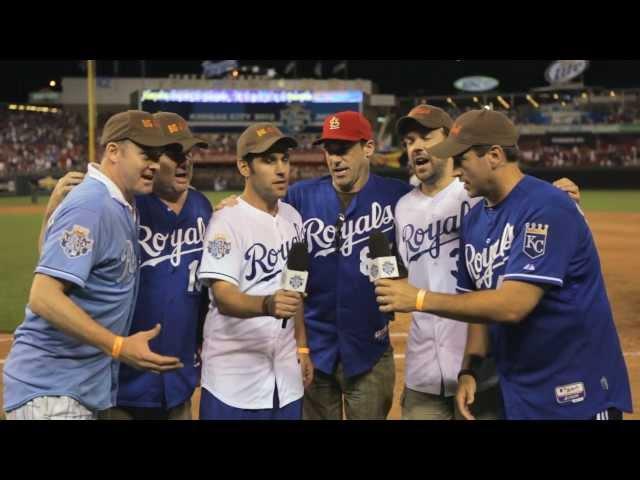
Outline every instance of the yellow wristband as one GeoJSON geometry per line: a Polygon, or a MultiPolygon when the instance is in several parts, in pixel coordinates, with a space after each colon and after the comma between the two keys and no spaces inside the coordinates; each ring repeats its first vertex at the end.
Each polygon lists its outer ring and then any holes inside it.
{"type": "Polygon", "coordinates": [[[124,338],[121,336],[117,336],[114,342],[112,350],[112,356],[114,359],[118,359],[119,355],[120,355],[123,343],[124,338]]]}
{"type": "Polygon", "coordinates": [[[423,306],[424,300],[426,294],[426,290],[424,289],[420,289],[417,295],[416,302],[416,311],[420,312],[423,310],[423,306]]]}
{"type": "Polygon", "coordinates": [[[300,354],[310,354],[310,349],[307,347],[298,347],[297,352],[300,354]]]}

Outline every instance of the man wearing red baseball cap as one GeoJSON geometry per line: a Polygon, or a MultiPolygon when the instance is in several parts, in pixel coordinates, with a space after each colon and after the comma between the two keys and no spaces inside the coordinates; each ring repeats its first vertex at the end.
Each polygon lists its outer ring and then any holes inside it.
{"type": "Polygon", "coordinates": [[[375,299],[374,289],[369,280],[368,238],[372,232],[382,231],[391,244],[395,242],[394,211],[397,200],[411,189],[407,183],[370,174],[370,159],[375,149],[372,129],[368,120],[359,112],[345,111],[326,116],[321,138],[314,143],[322,146],[330,174],[320,178],[298,182],[290,188],[284,200],[296,208],[303,218],[311,260],[308,295],[305,301],[305,321],[311,355],[315,368],[314,382],[306,389],[303,406],[305,419],[341,419],[344,411],[347,419],[385,419],[391,407],[395,377],[395,367],[388,332],[389,317],[379,313],[375,299]]]}

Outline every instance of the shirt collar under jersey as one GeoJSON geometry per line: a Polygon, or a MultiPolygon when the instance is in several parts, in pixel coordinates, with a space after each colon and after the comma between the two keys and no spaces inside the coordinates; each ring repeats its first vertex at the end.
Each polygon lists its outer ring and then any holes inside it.
{"type": "Polygon", "coordinates": [[[135,210],[131,204],[125,199],[121,191],[114,182],[101,172],[99,164],[93,163],[89,163],[88,168],[88,176],[104,184],[112,197],[117,201],[128,208],[131,213],[135,216],[135,210]]]}

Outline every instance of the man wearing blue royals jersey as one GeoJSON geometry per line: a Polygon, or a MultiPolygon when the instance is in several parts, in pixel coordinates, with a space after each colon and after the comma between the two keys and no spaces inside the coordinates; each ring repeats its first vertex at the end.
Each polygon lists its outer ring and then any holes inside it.
{"type": "Polygon", "coordinates": [[[156,375],[122,366],[116,407],[108,411],[104,419],[125,419],[188,420],[192,418],[191,398],[199,380],[200,370],[197,355],[201,326],[208,303],[208,295],[197,280],[196,275],[202,253],[204,233],[212,213],[210,202],[203,194],[189,186],[194,171],[191,155],[195,147],[207,148],[206,142],[193,136],[185,120],[175,113],[160,112],[153,114],[163,132],[179,147],[167,149],[160,159],[151,194],[136,196],[136,204],[140,213],[139,245],[141,249],[140,288],[130,333],[146,330],[158,322],[163,326],[160,335],[150,343],[158,352],[180,358],[185,367],[162,375],[156,375]]]}
{"type": "MultiPolygon", "coordinates": [[[[422,311],[470,323],[490,324],[489,336],[499,375],[506,417],[512,419],[622,419],[622,411],[631,412],[631,397],[628,376],[605,288],[597,253],[590,230],[581,211],[568,197],[550,185],[522,173],[517,164],[517,129],[504,114],[488,110],[476,110],[464,114],[455,121],[448,139],[428,150],[438,158],[454,157],[455,171],[471,197],[485,197],[464,218],[462,223],[457,290],[465,294],[451,295],[427,291],[396,280],[378,280],[376,291],[381,311],[422,311]]],[[[471,403],[474,393],[462,384],[458,396],[458,405],[471,403]]],[[[488,346],[489,338],[478,340],[488,346]]]]}
{"type": "Polygon", "coordinates": [[[311,258],[310,277],[305,304],[305,319],[312,358],[316,369],[314,381],[305,391],[304,419],[342,419],[344,410],[347,419],[385,419],[391,407],[395,377],[395,368],[388,330],[389,317],[378,312],[373,287],[369,279],[368,238],[374,230],[383,231],[390,243],[395,243],[394,212],[397,201],[411,189],[410,184],[370,174],[369,163],[375,149],[371,125],[359,112],[347,111],[326,116],[321,137],[316,143],[322,144],[330,174],[321,178],[297,182],[290,188],[285,200],[298,210],[302,216],[311,258]]]}

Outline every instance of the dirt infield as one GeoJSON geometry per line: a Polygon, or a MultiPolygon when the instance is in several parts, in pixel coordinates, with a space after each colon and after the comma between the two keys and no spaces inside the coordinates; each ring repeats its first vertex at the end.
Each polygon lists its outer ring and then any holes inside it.
{"type": "MultiPolygon", "coordinates": [[[[640,213],[614,213],[594,212],[587,215],[599,251],[608,293],[614,312],[614,316],[628,368],[632,387],[635,413],[624,417],[631,419],[640,419],[640,284],[636,276],[640,269],[640,255],[635,248],[640,238],[640,213]]],[[[400,315],[391,325],[390,331],[396,359],[396,382],[394,402],[389,419],[400,419],[399,399],[404,379],[404,357],[409,321],[408,315],[400,315]]],[[[11,335],[0,335],[0,369],[10,347],[11,335]]],[[[43,207],[3,207],[0,212],[5,213],[9,210],[24,213],[41,211],[43,207]]],[[[194,397],[194,411],[197,411],[199,392],[194,397]]],[[[2,389],[2,380],[0,376],[0,393],[2,389]]]]}
{"type": "Polygon", "coordinates": [[[19,205],[21,206],[0,206],[0,215],[23,214],[35,214],[44,212],[46,206],[42,205],[29,205],[25,206],[19,205]]]}

